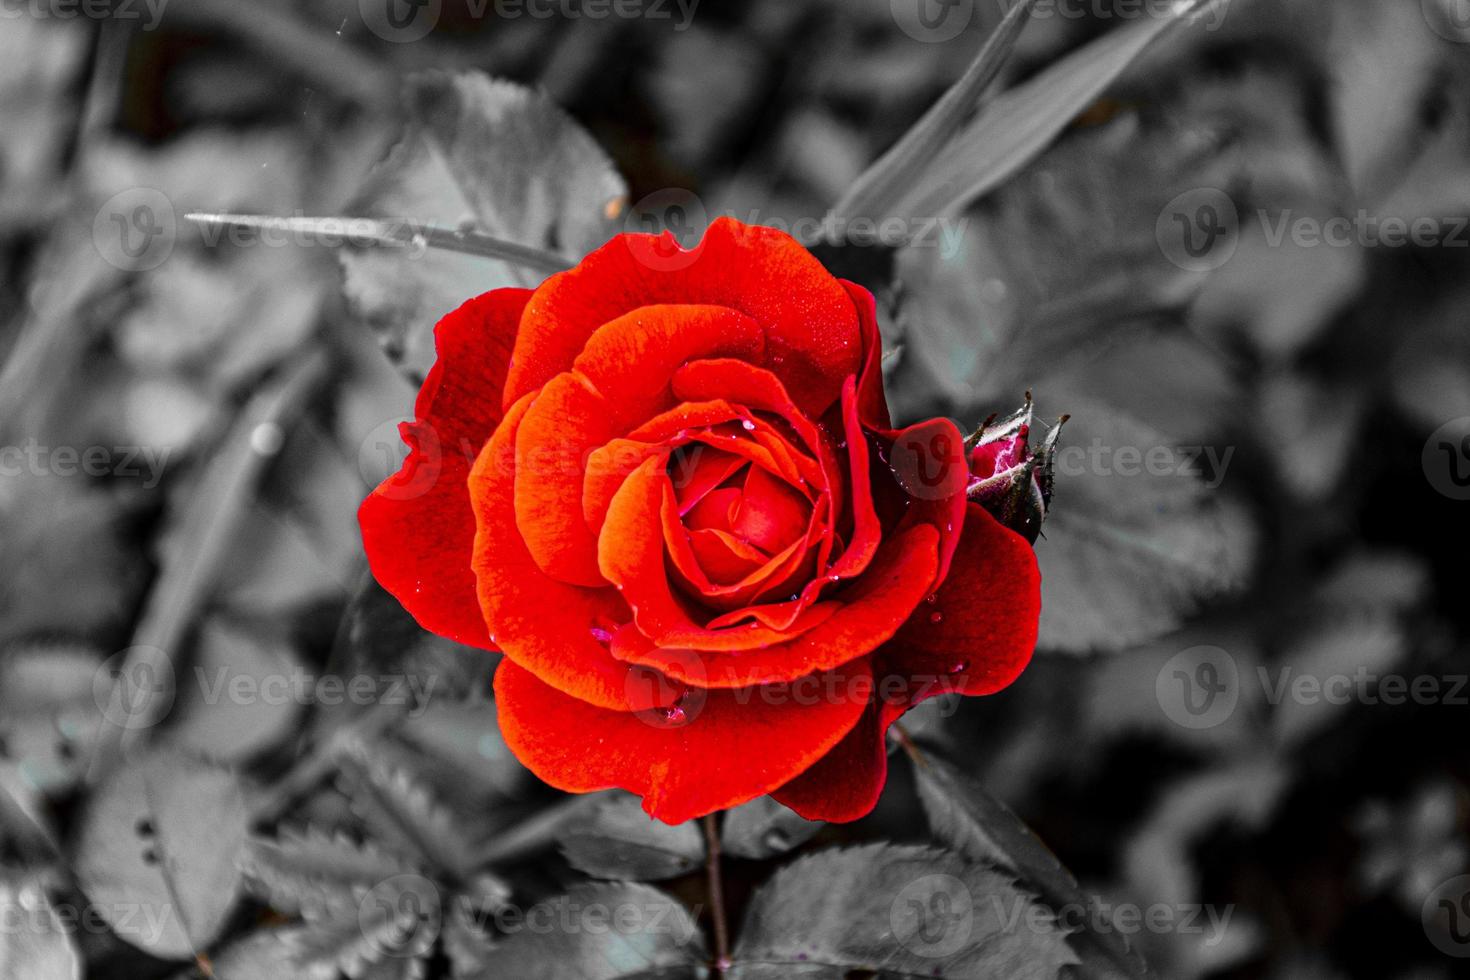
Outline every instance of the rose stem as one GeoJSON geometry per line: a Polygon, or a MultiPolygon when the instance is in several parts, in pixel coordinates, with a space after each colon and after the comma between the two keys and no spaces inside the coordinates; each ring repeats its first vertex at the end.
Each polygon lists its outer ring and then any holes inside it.
{"type": "Polygon", "coordinates": [[[895,721],[890,728],[890,732],[901,747],[917,767],[928,768],[928,762],[903,726],[895,721]]]}
{"type": "Polygon", "coordinates": [[[717,976],[724,977],[731,964],[728,927],[722,882],[720,840],[716,814],[711,813],[702,818],[707,846],[707,872],[709,899],[714,927],[716,954],[714,968],[717,976]]]}

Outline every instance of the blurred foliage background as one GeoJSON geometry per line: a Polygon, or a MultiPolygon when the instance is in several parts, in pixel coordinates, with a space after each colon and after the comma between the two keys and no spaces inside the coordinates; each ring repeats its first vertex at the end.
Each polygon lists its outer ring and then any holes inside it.
{"type": "MultiPolygon", "coordinates": [[[[1440,883],[1470,871],[1466,704],[1465,507],[1432,464],[1434,433],[1470,412],[1470,17],[1456,0],[1233,0],[1153,45],[997,185],[911,216],[953,234],[938,246],[830,248],[823,255],[881,295],[895,414],[945,413],[969,428],[1033,391],[1041,415],[1069,414],[1052,515],[1038,550],[1045,578],[1042,651],[1013,689],[914,722],[1027,821],[1087,887],[1126,902],[1232,909],[1225,933],[1162,930],[1135,939],[1161,977],[1438,979],[1461,975],[1420,915],[1440,883]],[[1435,242],[1313,244],[1279,228],[1356,216],[1431,220],[1435,242]],[[1437,679],[1439,695],[1390,705],[1371,683],[1340,704],[1279,692],[1281,678],[1356,676],[1437,679]],[[1176,668],[1199,678],[1200,647],[1225,653],[1234,709],[1196,723],[1171,701],[1176,668]],[[1182,262],[1170,229],[1201,217],[1195,201],[1226,202],[1236,217],[1217,250],[1182,262]],[[1128,470],[1129,452],[1174,460],[1159,472],[1128,470]]],[[[156,18],[141,2],[96,19],[7,4],[0,31],[0,434],[8,463],[0,482],[0,845],[14,873],[63,867],[77,837],[99,727],[96,677],[138,645],[257,678],[287,669],[425,677],[462,696],[387,731],[346,707],[193,704],[184,685],[165,722],[171,742],[245,770],[252,813],[269,823],[287,812],[325,827],[365,820],[352,785],[392,786],[403,771],[437,786],[476,837],[489,840],[557,801],[505,756],[483,695],[489,660],[415,633],[392,602],[366,592],[355,505],[399,460],[396,430],[415,390],[381,355],[372,327],[427,323],[471,293],[502,284],[484,262],[451,255],[349,257],[315,243],[210,242],[186,212],[395,216],[474,224],[478,210],[450,185],[386,185],[380,164],[405,129],[404,77],[424,69],[478,70],[538,87],[600,142],[638,201],[785,224],[819,218],[961,73],[1006,8],[995,0],[958,3],[964,29],[940,40],[884,0],[786,0],[662,5],[665,16],[520,15],[444,0],[426,37],[397,41],[354,0],[168,0],[156,18]],[[137,214],[132,231],[159,245],[144,262],[116,251],[137,214]]],[[[1130,20],[1131,4],[1042,4],[1002,72],[1010,91],[1130,20]]],[[[823,840],[916,839],[919,808],[909,770],[898,764],[880,810],[857,826],[822,829],[823,840]]],[[[98,976],[163,976],[177,969],[108,935],[87,934],[82,954],[98,976]]],[[[560,858],[513,856],[540,888],[572,880],[560,858]]],[[[737,906],[769,869],[749,860],[730,871],[737,906]]]]}

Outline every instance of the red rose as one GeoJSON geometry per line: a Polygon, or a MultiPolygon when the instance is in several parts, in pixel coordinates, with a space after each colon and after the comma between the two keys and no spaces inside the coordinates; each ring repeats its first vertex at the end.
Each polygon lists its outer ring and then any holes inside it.
{"type": "Polygon", "coordinates": [[[642,795],[647,812],[670,823],[689,819],[769,793],[809,819],[858,819],[874,806],[886,776],[885,731],[902,712],[934,693],[991,694],[1015,680],[1032,655],[1039,612],[1039,575],[1029,544],[965,498],[969,470],[961,434],[948,419],[892,429],[882,387],[880,342],[871,294],[835,278],[788,235],[722,218],[690,252],[666,238],[623,234],[534,290],[500,289],[473,299],[437,324],[437,359],[402,435],[413,449],[401,470],[364,501],[359,517],[373,574],[426,628],[461,642],[504,652],[494,685],[501,728],[514,753],[545,782],[575,793],[620,786],[642,795]]]}

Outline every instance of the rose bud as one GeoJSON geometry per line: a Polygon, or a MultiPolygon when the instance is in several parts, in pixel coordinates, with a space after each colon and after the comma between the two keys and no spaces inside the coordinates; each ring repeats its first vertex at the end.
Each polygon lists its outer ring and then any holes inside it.
{"type": "Polygon", "coordinates": [[[1030,437],[1033,425],[1033,405],[1028,391],[1024,407],[998,423],[993,417],[979,428],[966,442],[971,477],[967,492],[967,498],[985,508],[1002,524],[1035,543],[1051,501],[1056,444],[1066,415],[1045,436],[1038,451],[1031,452],[1030,437]]]}

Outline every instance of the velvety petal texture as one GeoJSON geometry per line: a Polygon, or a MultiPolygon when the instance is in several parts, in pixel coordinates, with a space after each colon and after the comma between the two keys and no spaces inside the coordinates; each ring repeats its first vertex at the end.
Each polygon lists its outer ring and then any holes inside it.
{"type": "Polygon", "coordinates": [[[1031,655],[1039,612],[1039,581],[1029,544],[966,500],[971,461],[958,427],[943,418],[895,429],[884,398],[876,308],[869,292],[831,276],[809,252],[784,233],[720,218],[695,248],[683,251],[670,236],[621,235],[533,291],[500,289],[471,301],[438,324],[438,359],[403,435],[411,450],[402,470],[372,493],[359,514],[374,575],[428,630],[505,653],[495,681],[499,720],[509,746],[542,780],[575,793],[620,786],[641,795],[649,814],[681,822],[770,793],[805,816],[842,822],[871,811],[886,776],[885,732],[907,708],[937,693],[987,694],[1014,681],[1031,655]]]}

